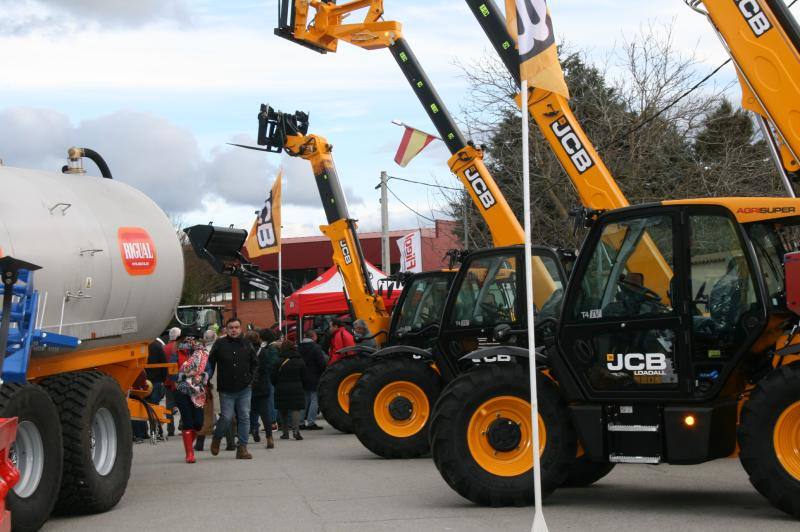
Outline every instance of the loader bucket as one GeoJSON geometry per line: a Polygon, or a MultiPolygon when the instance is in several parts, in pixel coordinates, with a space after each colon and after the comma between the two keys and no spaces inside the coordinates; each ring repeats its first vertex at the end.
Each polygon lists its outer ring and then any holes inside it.
{"type": "Polygon", "coordinates": [[[230,262],[239,261],[241,257],[241,251],[248,234],[246,230],[208,225],[198,225],[184,229],[196,254],[201,258],[210,262],[214,269],[220,273],[226,273],[228,269],[226,264],[230,262]]]}

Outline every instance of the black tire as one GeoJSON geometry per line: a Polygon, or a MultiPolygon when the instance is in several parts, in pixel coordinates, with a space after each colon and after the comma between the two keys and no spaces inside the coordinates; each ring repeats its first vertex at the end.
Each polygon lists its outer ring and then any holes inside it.
{"type": "Polygon", "coordinates": [[[60,492],[55,510],[62,514],[88,514],[105,512],[116,505],[125,492],[130,474],[132,458],[132,434],[129,411],[125,397],[117,382],[109,376],[95,371],[67,373],[48,378],[42,384],[49,393],[58,409],[62,429],[64,453],[64,468],[60,492]],[[108,449],[115,449],[115,457],[99,467],[107,472],[101,474],[93,462],[92,439],[99,445],[108,440],[108,449]],[[94,434],[93,424],[99,421],[105,421],[107,438],[94,434]]]}
{"type": "Polygon", "coordinates": [[[353,425],[348,410],[343,409],[339,399],[339,388],[343,380],[352,375],[363,373],[369,363],[367,358],[356,356],[352,356],[343,359],[327,367],[321,376],[318,388],[318,398],[320,410],[325,420],[334,428],[344,433],[353,433],[353,425]]]}
{"type": "Polygon", "coordinates": [[[608,462],[593,462],[584,454],[575,460],[562,487],[585,487],[595,483],[610,473],[614,468],[616,464],[608,462]]]}
{"type": "Polygon", "coordinates": [[[16,453],[17,464],[22,468],[23,454],[30,456],[23,448],[22,437],[28,442],[35,441],[36,453],[42,460],[32,459],[37,464],[27,471],[37,471],[41,467],[38,483],[24,471],[20,471],[24,477],[6,497],[7,509],[13,513],[12,523],[15,531],[36,531],[46,522],[54,507],[61,482],[63,454],[61,431],[56,408],[48,395],[41,387],[31,384],[4,383],[0,389],[0,418],[18,417],[17,441],[14,446],[12,454],[16,453]],[[24,484],[25,478],[31,479],[24,484]]]}
{"type": "MultiPolygon", "coordinates": [[[[800,470],[795,470],[794,475],[783,466],[776,450],[774,437],[776,424],[783,413],[793,406],[800,408],[800,362],[796,362],[773,370],[756,385],[748,401],[744,404],[738,429],[738,440],[740,447],[740,460],[754,487],[774,506],[787,513],[800,518],[800,470]]],[[[800,430],[800,421],[793,426],[795,431],[800,430]]]]}
{"type": "Polygon", "coordinates": [[[409,358],[393,358],[373,362],[364,372],[354,388],[351,397],[350,412],[355,434],[364,446],[377,455],[386,458],[415,458],[425,454],[430,450],[428,440],[431,412],[441,390],[441,378],[427,363],[409,358]],[[405,400],[412,399],[407,404],[411,409],[403,412],[401,416],[411,415],[406,419],[397,422],[386,409],[383,427],[375,416],[376,402],[383,390],[390,391],[386,386],[396,387],[405,400]],[[404,382],[413,384],[416,388],[409,393],[404,393],[404,382]],[[385,429],[394,430],[394,435],[385,429]],[[413,394],[417,395],[415,403],[413,394]]]}
{"type": "MultiPolygon", "coordinates": [[[[463,374],[450,383],[442,393],[435,407],[431,427],[431,452],[436,466],[443,478],[454,490],[467,499],[481,505],[496,507],[505,506],[522,506],[532,504],[534,498],[533,477],[531,469],[512,476],[490,471],[479,464],[468,443],[470,421],[488,401],[508,397],[530,401],[529,376],[526,368],[515,364],[488,364],[463,374]]],[[[541,459],[542,495],[546,496],[563,483],[567,477],[576,455],[577,439],[571,423],[568,409],[555,384],[548,378],[539,373],[537,382],[539,409],[546,431],[546,443],[541,459]]],[[[488,440],[487,431],[473,436],[479,441],[488,440]]],[[[531,406],[527,406],[527,415],[529,420],[531,406]]],[[[519,447],[509,452],[519,452],[519,447]]]]}

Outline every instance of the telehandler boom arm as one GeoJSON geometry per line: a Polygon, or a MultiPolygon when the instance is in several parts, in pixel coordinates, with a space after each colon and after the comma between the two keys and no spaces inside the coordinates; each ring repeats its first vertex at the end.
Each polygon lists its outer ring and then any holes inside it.
{"type": "MultiPolygon", "coordinates": [[[[570,180],[584,207],[593,210],[608,210],[630,206],[627,199],[570,108],[566,99],[561,95],[532,86],[529,90],[529,101],[528,110],[570,180]]],[[[513,39],[509,33],[502,13],[493,0],[465,0],[506,67],[520,87],[519,54],[513,39]]],[[[647,236],[644,247],[635,254],[630,263],[637,272],[642,274],[661,296],[667,297],[672,270],[647,236]]]]}
{"type": "MultiPolygon", "coordinates": [[[[568,105],[567,99],[556,93],[533,87],[530,89],[528,110],[567,174],[584,207],[594,210],[604,210],[626,207],[629,203],[568,105]]],[[[508,32],[503,14],[493,0],[465,0],[519,88],[520,82],[519,54],[511,36],[508,32]]]]}
{"type": "Polygon", "coordinates": [[[394,21],[379,21],[383,14],[383,0],[359,0],[347,2],[340,5],[312,0],[281,0],[280,21],[276,34],[322,53],[337,51],[338,40],[342,40],[368,50],[388,48],[398,64],[452,155],[448,163],[452,172],[461,180],[488,226],[496,246],[519,244],[525,241],[522,228],[499,188],[484,164],[482,151],[467,142],[408,44],[403,37],[401,23],[394,21]],[[344,16],[366,8],[368,10],[363,22],[343,25],[344,16]]]}
{"type": "Polygon", "coordinates": [[[357,223],[350,216],[332,155],[332,147],[325,138],[308,133],[308,114],[300,111],[293,114],[282,113],[262,104],[258,117],[259,122],[258,143],[266,151],[276,153],[284,151],[290,156],[302,158],[310,162],[323,206],[328,224],[319,228],[330,239],[333,252],[333,261],[342,276],[349,301],[356,318],[365,320],[373,333],[384,332],[375,338],[378,343],[385,342],[390,319],[382,298],[374,292],[361,245],[357,233],[357,223]]]}
{"type": "Polygon", "coordinates": [[[768,140],[774,160],[783,178],[784,186],[791,197],[796,196],[788,174],[800,172],[800,74],[800,28],[783,0],[684,0],[689,7],[707,17],[713,28],[735,65],[742,90],[742,106],[758,115],[763,133],[768,140]]]}
{"type": "MultiPolygon", "coordinates": [[[[312,0],[281,0],[279,27],[274,31],[277,35],[322,53],[335,52],[340,39],[368,50],[388,48],[453,156],[448,161],[451,170],[463,184],[490,230],[495,247],[521,244],[525,241],[522,227],[484,163],[482,150],[467,142],[408,44],[402,36],[402,24],[394,21],[379,21],[383,14],[383,0],[355,0],[340,5],[312,0]],[[341,24],[345,16],[368,7],[363,23],[341,24]],[[309,7],[315,10],[313,19],[309,7]]],[[[541,260],[534,258],[534,280],[543,289],[538,292],[542,300],[535,302],[541,306],[557,287],[541,260]]]]}

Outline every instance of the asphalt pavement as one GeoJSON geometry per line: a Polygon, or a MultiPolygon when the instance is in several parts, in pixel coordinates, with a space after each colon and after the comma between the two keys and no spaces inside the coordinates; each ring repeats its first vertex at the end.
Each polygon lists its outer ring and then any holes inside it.
{"type": "MultiPolygon", "coordinates": [[[[347,532],[421,531],[530,531],[533,508],[480,508],[463,499],[447,486],[429,458],[406,460],[383,460],[364,449],[353,435],[343,435],[328,427],[321,431],[304,432],[305,441],[277,440],[275,450],[266,450],[263,443],[249,445],[254,460],[234,460],[234,453],[223,451],[215,458],[207,451],[199,453],[196,465],[183,464],[182,446],[178,436],[156,446],[135,444],[133,469],[126,494],[116,508],[104,514],[78,517],[53,517],[45,526],[44,531],[140,531],[144,530],[243,531],[259,530],[347,532]]],[[[800,524],[769,505],[751,486],[737,459],[725,459],[698,466],[618,466],[608,476],[590,488],[558,490],[545,501],[545,517],[550,530],[601,531],[799,531],[800,524]]]]}

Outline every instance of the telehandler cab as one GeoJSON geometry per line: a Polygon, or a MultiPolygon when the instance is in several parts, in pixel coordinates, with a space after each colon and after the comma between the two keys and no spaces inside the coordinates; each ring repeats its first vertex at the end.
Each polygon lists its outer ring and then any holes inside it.
{"type": "MultiPolygon", "coordinates": [[[[732,455],[739,444],[741,461],[756,489],[777,507],[800,518],[800,362],[786,363],[786,357],[796,353],[800,294],[800,200],[788,198],[719,198],[670,201],[596,213],[588,220],[591,227],[567,287],[559,320],[545,320],[555,332],[546,341],[546,357],[537,355],[543,492],[549,493],[566,481],[578,452],[597,464],[695,464],[732,455]],[[649,237],[673,271],[667,295],[660,295],[630,261],[649,237]]],[[[493,350],[508,355],[505,362],[478,366],[453,380],[442,393],[432,415],[431,442],[433,458],[444,479],[464,498],[491,506],[529,504],[533,498],[530,412],[524,307],[513,318],[495,325],[493,336],[508,347],[493,350]]],[[[454,334],[471,324],[457,312],[457,300],[472,289],[456,281],[444,312],[442,332],[454,334]]],[[[463,361],[486,358],[484,349],[464,354],[463,361]]]]}

